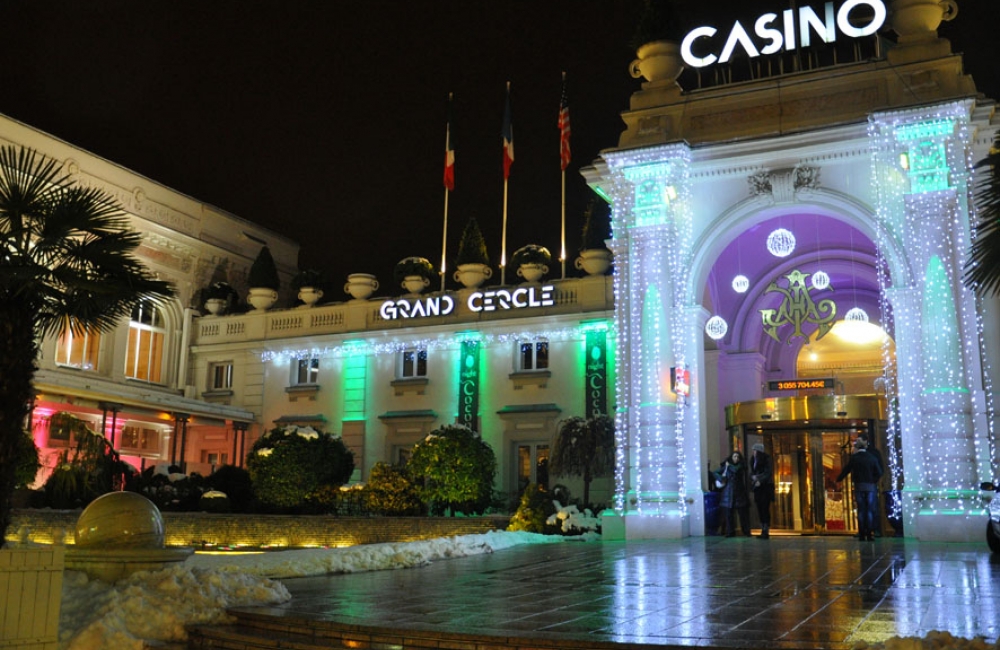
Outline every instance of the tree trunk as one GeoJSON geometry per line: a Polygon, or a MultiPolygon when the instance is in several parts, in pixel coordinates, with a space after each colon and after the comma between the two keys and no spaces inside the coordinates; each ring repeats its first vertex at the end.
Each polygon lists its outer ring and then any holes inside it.
{"type": "Polygon", "coordinates": [[[584,509],[588,507],[590,502],[589,499],[589,491],[590,483],[592,479],[589,465],[585,465],[583,475],[584,490],[583,497],[583,507],[584,509]]]}
{"type": "Polygon", "coordinates": [[[11,521],[12,500],[17,462],[18,436],[24,435],[25,424],[31,408],[37,346],[34,329],[34,311],[28,301],[3,295],[0,299],[0,547],[2,547],[11,521]]]}

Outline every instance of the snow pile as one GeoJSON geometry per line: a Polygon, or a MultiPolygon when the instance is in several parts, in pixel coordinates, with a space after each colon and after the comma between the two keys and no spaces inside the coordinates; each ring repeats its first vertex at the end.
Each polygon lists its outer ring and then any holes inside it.
{"type": "Polygon", "coordinates": [[[559,501],[552,501],[557,511],[547,519],[546,524],[551,525],[559,525],[562,533],[598,533],[601,525],[599,519],[595,517],[590,509],[585,509],[582,514],[576,505],[562,506],[559,501]]]}
{"type": "Polygon", "coordinates": [[[367,545],[336,549],[293,550],[249,555],[194,555],[178,567],[137,573],[113,585],[89,579],[82,572],[65,571],[60,616],[60,647],[65,650],[142,650],[145,641],[182,642],[187,638],[185,626],[195,624],[218,624],[231,622],[225,611],[229,607],[286,602],[291,597],[286,587],[273,579],[422,566],[434,560],[489,553],[521,544],[562,542],[565,538],[521,532],[490,532],[485,534],[469,535],[416,542],[367,545]]]}
{"type": "Polygon", "coordinates": [[[1000,650],[1000,638],[995,644],[991,644],[981,637],[969,639],[954,636],[946,631],[930,631],[926,637],[892,637],[881,643],[858,642],[853,646],[854,650],[1000,650]]]}

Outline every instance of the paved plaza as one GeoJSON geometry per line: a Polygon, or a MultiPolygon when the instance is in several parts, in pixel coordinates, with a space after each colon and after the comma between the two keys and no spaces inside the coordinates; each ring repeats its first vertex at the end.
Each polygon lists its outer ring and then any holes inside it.
{"type": "Polygon", "coordinates": [[[421,568],[284,580],[294,599],[277,607],[248,608],[259,614],[384,630],[419,630],[439,635],[468,635],[484,644],[494,639],[534,639],[565,648],[602,647],[606,644],[754,648],[849,648],[859,641],[880,642],[892,636],[923,636],[933,630],[945,630],[962,637],[982,636],[995,643],[1000,630],[1000,560],[982,544],[923,543],[885,537],[864,543],[849,537],[776,536],[771,539],[714,537],[642,542],[577,542],[520,546],[490,554],[440,561],[421,568]]]}

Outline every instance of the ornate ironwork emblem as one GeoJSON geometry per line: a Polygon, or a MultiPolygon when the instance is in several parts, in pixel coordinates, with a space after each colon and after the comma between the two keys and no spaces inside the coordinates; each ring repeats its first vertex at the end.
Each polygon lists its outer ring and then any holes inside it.
{"type": "MultiPolygon", "coordinates": [[[[795,337],[808,338],[802,330],[803,323],[811,323],[818,326],[817,340],[821,339],[832,328],[836,313],[836,303],[830,299],[825,299],[815,302],[810,293],[811,289],[805,284],[810,274],[795,270],[784,276],[787,280],[787,288],[782,287],[775,281],[771,282],[764,293],[777,292],[783,294],[784,298],[778,309],[760,309],[764,331],[777,342],[782,342],[776,330],[791,323],[795,329],[785,342],[790,343],[795,337]]],[[[826,287],[832,291],[833,287],[826,287]]]]}

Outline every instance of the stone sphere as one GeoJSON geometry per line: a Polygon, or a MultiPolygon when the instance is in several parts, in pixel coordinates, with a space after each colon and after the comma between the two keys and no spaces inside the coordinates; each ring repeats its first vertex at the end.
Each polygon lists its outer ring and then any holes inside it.
{"type": "Polygon", "coordinates": [[[88,547],[152,549],[164,548],[164,526],[162,516],[155,504],[138,493],[130,492],[113,492],[101,496],[86,507],[77,521],[75,532],[77,547],[88,547]]]}

